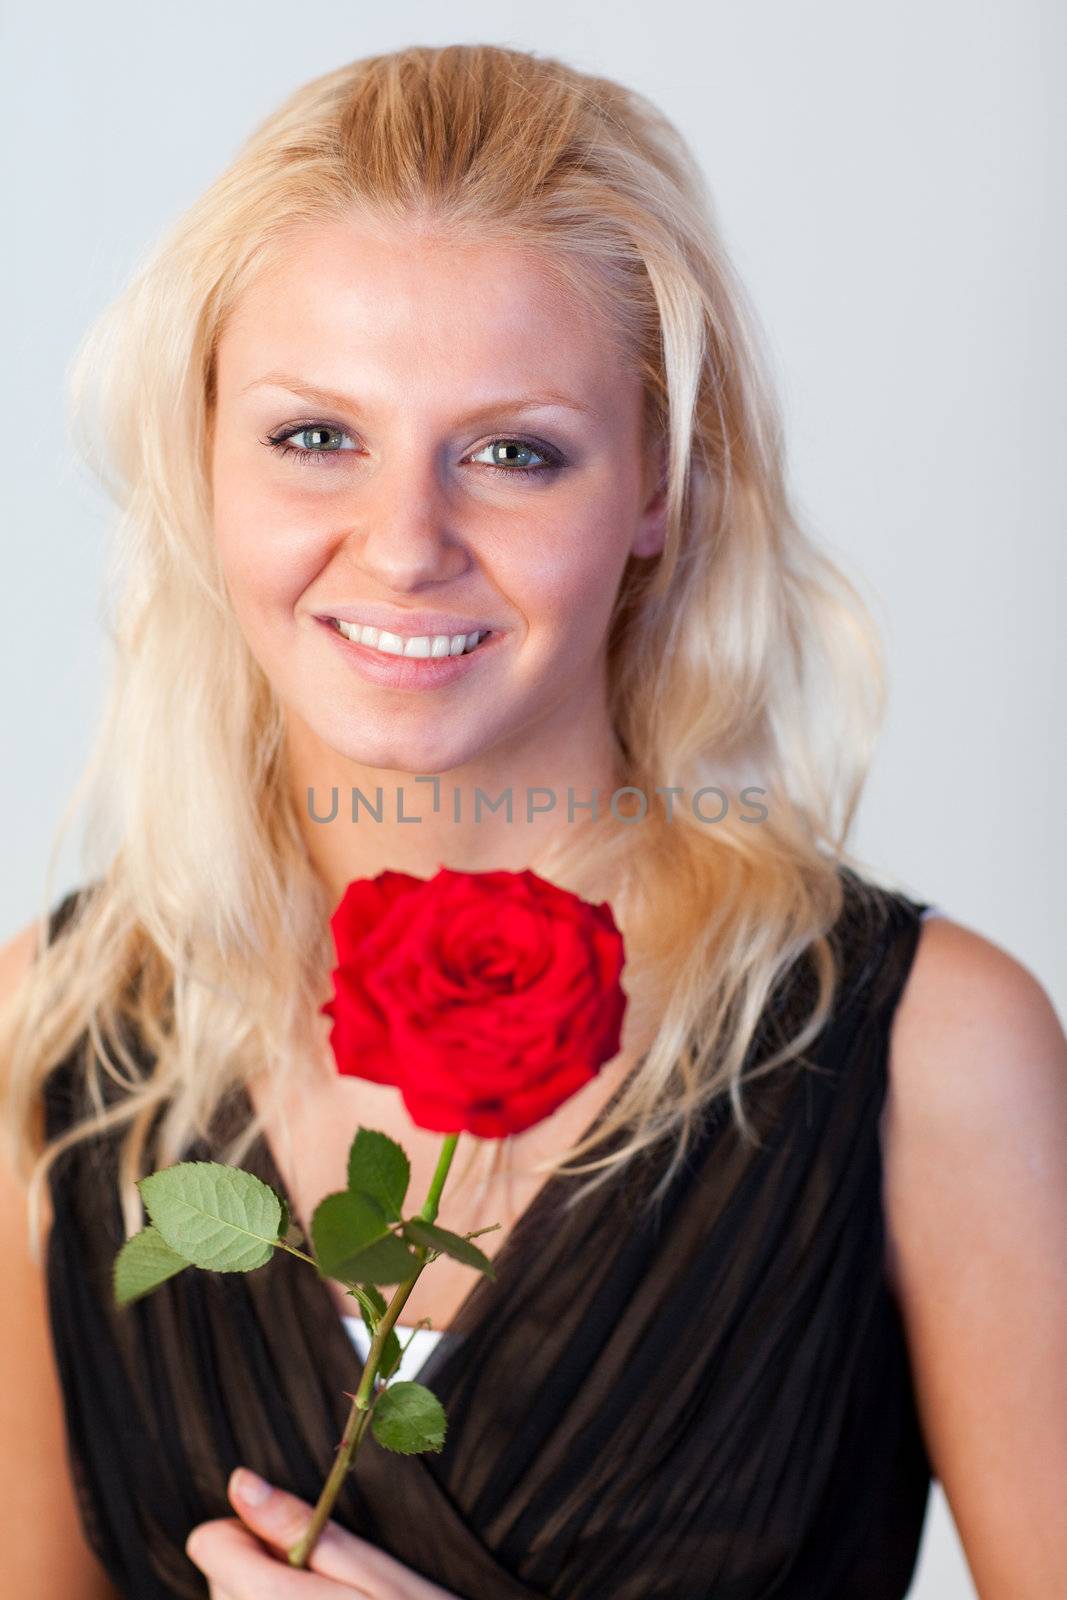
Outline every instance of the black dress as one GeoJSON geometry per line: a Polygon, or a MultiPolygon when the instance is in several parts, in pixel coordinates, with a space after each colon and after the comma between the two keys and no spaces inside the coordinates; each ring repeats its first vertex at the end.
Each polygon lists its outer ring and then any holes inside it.
{"type": "MultiPolygon", "coordinates": [[[[418,1375],[443,1402],[449,1425],[442,1453],[401,1457],[366,1437],[334,1508],[334,1519],[466,1600],[899,1600],[912,1577],[931,1483],[900,1315],[886,1278],[878,1118],[885,1098],[889,1026],[916,948],[923,903],[879,889],[872,898],[845,869],[846,908],[831,934],[845,970],[830,1020],[801,1064],[777,1069],[747,1089],[746,1106],[765,1143],[757,1152],[740,1140],[724,1097],[710,1112],[660,1210],[636,1212],[636,1200],[664,1169],[666,1155],[639,1163],[567,1215],[559,1203],[579,1177],[551,1178],[517,1222],[496,1257],[496,1281],[472,1272],[472,1291],[418,1375]]],[[[65,1409],[71,1470],[87,1535],[117,1587],[133,1600],[207,1596],[207,1582],[183,1551],[193,1525],[233,1514],[225,1493],[229,1472],[242,1463],[314,1504],[331,1465],[362,1365],[325,1285],[311,1266],[281,1252],[253,1273],[213,1274],[190,1267],[132,1306],[113,1307],[110,1270],[124,1235],[111,1179],[117,1136],[78,1144],[53,1167],[46,1271],[52,1336],[65,1409]]],[[[53,1136],[84,1111],[70,1058],[45,1083],[47,1130],[53,1136]]],[[[753,1049],[795,1003],[810,1008],[815,978],[803,957],[775,991],[753,1049]]],[[[186,1159],[214,1159],[219,1142],[252,1116],[243,1090],[186,1159]]],[[[285,1195],[270,1149],[260,1134],[243,1164],[285,1195]]],[[[52,934],[74,904],[70,895],[53,911],[52,934]]]]}

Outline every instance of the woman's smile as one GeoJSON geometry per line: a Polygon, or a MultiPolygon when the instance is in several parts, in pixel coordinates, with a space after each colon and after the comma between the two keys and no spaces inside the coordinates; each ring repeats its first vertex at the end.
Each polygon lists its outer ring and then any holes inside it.
{"type": "Polygon", "coordinates": [[[316,617],[317,624],[325,630],[348,664],[366,680],[381,687],[403,690],[421,690],[444,687],[465,676],[473,669],[475,662],[488,659],[506,636],[504,632],[494,631],[465,635],[411,636],[404,639],[398,634],[341,622],[332,618],[316,617]],[[432,646],[448,639],[449,652],[435,651],[432,646]],[[377,641],[365,642],[364,633],[377,641]],[[410,650],[411,645],[419,647],[419,653],[410,650]]]}

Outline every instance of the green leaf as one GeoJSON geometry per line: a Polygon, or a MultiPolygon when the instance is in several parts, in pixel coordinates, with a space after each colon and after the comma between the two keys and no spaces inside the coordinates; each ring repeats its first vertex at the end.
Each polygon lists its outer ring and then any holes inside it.
{"type": "Polygon", "coordinates": [[[282,1218],[283,1202],[273,1189],[249,1172],[223,1164],[207,1162],[181,1162],[146,1176],[137,1183],[152,1220],[167,1245],[192,1264],[214,1271],[250,1271],[270,1261],[282,1218]]]}
{"type": "Polygon", "coordinates": [[[399,1221],[410,1178],[410,1164],[403,1147],[384,1133],[359,1127],[350,1149],[348,1163],[348,1185],[350,1189],[372,1195],[377,1199],[389,1221],[399,1221]]]}
{"type": "Polygon", "coordinates": [[[495,1281],[496,1275],[489,1258],[477,1247],[463,1237],[420,1218],[406,1219],[403,1225],[403,1232],[419,1246],[426,1246],[480,1270],[495,1281]]]}
{"type": "Polygon", "coordinates": [[[388,1233],[389,1223],[381,1207],[373,1196],[351,1190],[342,1190],[328,1195],[316,1207],[310,1223],[315,1253],[321,1269],[329,1275],[355,1281],[357,1275],[337,1270],[340,1263],[350,1255],[388,1233]]]}
{"type": "Polygon", "coordinates": [[[347,1189],[327,1196],[316,1209],[311,1222],[315,1253],[320,1270],[326,1275],[347,1282],[396,1284],[414,1275],[420,1263],[402,1241],[390,1232],[388,1221],[379,1203],[372,1195],[347,1189]]]}
{"type": "MultiPolygon", "coordinates": [[[[386,1302],[380,1291],[372,1284],[350,1286],[346,1292],[357,1300],[370,1341],[375,1337],[381,1318],[386,1312],[386,1302]]],[[[383,1380],[388,1378],[398,1365],[402,1357],[399,1340],[392,1328],[386,1338],[381,1360],[378,1367],[378,1374],[383,1380]]]]}
{"type": "Polygon", "coordinates": [[[350,1285],[346,1292],[358,1301],[363,1318],[372,1335],[376,1329],[378,1321],[385,1311],[386,1305],[384,1298],[374,1285],[350,1285]]]}
{"type": "Polygon", "coordinates": [[[169,1247],[154,1226],[149,1224],[127,1240],[117,1254],[113,1266],[113,1283],[116,1305],[128,1304],[148,1293],[189,1265],[188,1261],[169,1247]]]}
{"type": "Polygon", "coordinates": [[[399,1381],[382,1391],[375,1402],[371,1417],[371,1428],[377,1442],[389,1450],[407,1454],[442,1450],[447,1424],[445,1411],[436,1395],[423,1385],[409,1381],[399,1381]]]}
{"type": "Polygon", "coordinates": [[[420,1268],[420,1261],[405,1245],[402,1240],[389,1232],[366,1247],[340,1256],[326,1274],[347,1282],[356,1281],[363,1283],[395,1285],[414,1277],[420,1268]]]}

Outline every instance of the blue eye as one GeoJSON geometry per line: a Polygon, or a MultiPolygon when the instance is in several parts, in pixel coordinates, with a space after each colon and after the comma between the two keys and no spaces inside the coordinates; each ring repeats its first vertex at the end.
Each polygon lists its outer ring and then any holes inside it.
{"type": "Polygon", "coordinates": [[[313,423],[299,426],[277,435],[270,435],[264,442],[282,455],[296,457],[308,462],[317,462],[324,457],[351,452],[329,449],[308,448],[291,445],[288,441],[303,435],[324,434],[334,434],[349,438],[345,431],[329,425],[313,423]]]}
{"type": "MultiPolygon", "coordinates": [[[[505,460],[485,463],[508,475],[526,478],[554,472],[566,464],[562,455],[552,447],[541,442],[501,435],[478,449],[476,455],[502,447],[511,453],[505,460]],[[539,458],[540,465],[505,464],[523,453],[539,458]]],[[[288,442],[301,436],[334,435],[351,439],[344,429],[330,425],[309,422],[268,437],[261,441],[282,456],[294,458],[296,464],[323,465],[330,457],[358,452],[337,448],[302,447],[288,442]]]]}
{"type": "Polygon", "coordinates": [[[513,460],[515,452],[524,452],[541,457],[542,464],[536,467],[526,468],[507,465],[501,461],[495,461],[488,463],[509,472],[519,470],[525,475],[538,472],[554,470],[563,464],[563,458],[546,446],[536,445],[526,440],[503,437],[493,440],[479,450],[477,454],[496,450],[499,446],[513,453],[505,459],[513,460]]]}

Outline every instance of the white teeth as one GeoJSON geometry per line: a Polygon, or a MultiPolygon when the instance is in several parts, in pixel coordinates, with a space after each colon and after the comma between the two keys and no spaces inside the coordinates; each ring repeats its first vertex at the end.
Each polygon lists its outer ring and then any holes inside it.
{"type": "Polygon", "coordinates": [[[388,654],[422,658],[441,658],[448,655],[456,656],[473,649],[486,634],[476,631],[469,634],[403,637],[397,634],[369,626],[337,620],[337,627],[343,635],[351,640],[388,654]]]}

